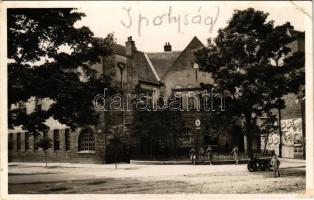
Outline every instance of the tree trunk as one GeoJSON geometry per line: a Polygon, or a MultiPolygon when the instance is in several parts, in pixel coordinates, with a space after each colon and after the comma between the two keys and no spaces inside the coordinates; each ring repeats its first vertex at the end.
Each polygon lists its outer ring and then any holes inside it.
{"type": "Polygon", "coordinates": [[[247,146],[248,158],[252,159],[253,158],[252,143],[252,130],[251,117],[251,113],[245,115],[246,126],[247,142],[247,146]]]}
{"type": "Polygon", "coordinates": [[[266,135],[266,139],[264,147],[263,154],[264,156],[266,154],[266,150],[268,141],[269,133],[266,135]]]}
{"type": "Polygon", "coordinates": [[[279,156],[281,159],[282,155],[282,138],[281,123],[281,110],[279,107],[278,112],[278,123],[279,137],[279,156]]]}

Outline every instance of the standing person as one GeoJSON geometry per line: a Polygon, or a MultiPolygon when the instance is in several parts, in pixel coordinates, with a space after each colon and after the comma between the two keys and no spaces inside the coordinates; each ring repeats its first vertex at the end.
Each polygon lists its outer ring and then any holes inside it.
{"type": "Polygon", "coordinates": [[[195,165],[196,159],[196,151],[193,147],[189,152],[190,160],[193,162],[191,163],[195,165]]]}
{"type": "Polygon", "coordinates": [[[238,147],[236,146],[235,145],[231,152],[231,155],[232,153],[235,161],[236,161],[236,165],[238,165],[238,147]]]}
{"type": "Polygon", "coordinates": [[[199,154],[201,162],[205,162],[205,150],[203,146],[201,146],[201,148],[199,150],[199,154]]]}
{"type": "Polygon", "coordinates": [[[271,165],[273,166],[274,173],[274,177],[275,179],[278,173],[278,177],[280,177],[279,169],[280,163],[279,159],[278,159],[276,154],[274,154],[271,161],[271,165]]]}
{"type": "Polygon", "coordinates": [[[207,150],[206,148],[206,153],[208,157],[209,161],[209,164],[212,165],[212,163],[213,151],[211,147],[212,146],[208,146],[207,150]]]}

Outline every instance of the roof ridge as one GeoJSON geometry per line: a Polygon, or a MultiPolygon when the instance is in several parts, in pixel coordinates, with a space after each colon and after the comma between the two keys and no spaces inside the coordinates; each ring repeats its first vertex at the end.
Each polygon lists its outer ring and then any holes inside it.
{"type": "Polygon", "coordinates": [[[191,44],[192,42],[196,40],[202,44],[204,46],[205,46],[195,35],[192,39],[184,49],[181,53],[172,64],[164,75],[161,80],[165,80],[164,79],[167,75],[169,71],[170,71],[172,67],[177,61],[178,60],[180,59],[183,54],[191,44]]]}
{"type": "Polygon", "coordinates": [[[165,54],[170,53],[179,53],[183,51],[184,50],[179,50],[175,51],[168,51],[164,52],[166,51],[161,52],[163,51],[159,52],[145,52],[148,54],[156,54],[160,53],[158,54],[167,53],[165,54]]]}
{"type": "MultiPolygon", "coordinates": [[[[148,52],[142,51],[137,49],[136,51],[143,53],[150,54],[162,53],[179,53],[183,51],[183,50],[170,51],[166,51],[166,52],[165,51],[155,52],[148,52]]],[[[125,48],[127,46],[117,43],[115,43],[115,45],[120,46],[125,48]]]]}

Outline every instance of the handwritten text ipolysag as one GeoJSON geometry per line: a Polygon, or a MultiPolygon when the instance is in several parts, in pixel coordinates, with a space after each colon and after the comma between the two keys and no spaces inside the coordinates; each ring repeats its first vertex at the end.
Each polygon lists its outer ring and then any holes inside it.
{"type": "Polygon", "coordinates": [[[120,21],[121,25],[126,28],[130,28],[133,26],[138,26],[138,36],[140,36],[142,31],[144,27],[155,26],[160,26],[168,24],[175,24],[177,27],[177,33],[181,33],[182,29],[182,26],[187,26],[191,24],[197,24],[201,25],[208,26],[209,33],[211,33],[219,17],[219,8],[220,7],[216,6],[215,13],[209,13],[206,15],[201,15],[201,11],[202,7],[198,8],[195,13],[191,13],[173,14],[173,7],[169,6],[167,11],[160,14],[161,15],[156,15],[152,17],[145,16],[140,12],[134,19],[131,7],[127,8],[122,8],[126,16],[120,21]]]}

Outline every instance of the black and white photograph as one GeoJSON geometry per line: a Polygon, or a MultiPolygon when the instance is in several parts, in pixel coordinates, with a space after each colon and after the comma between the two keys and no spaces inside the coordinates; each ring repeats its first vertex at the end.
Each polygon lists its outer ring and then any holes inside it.
{"type": "Polygon", "coordinates": [[[72,198],[69,194],[98,195],[130,199],[138,195],[137,199],[165,199],[167,194],[179,199],[197,199],[203,195],[227,195],[226,198],[240,198],[244,195],[257,195],[261,198],[273,197],[278,198],[313,198],[314,193],[313,170],[313,90],[312,35],[312,1],[124,1],[72,2],[2,1],[1,6],[1,162],[1,199],[45,198],[45,194],[54,195],[52,199],[72,198]]]}

